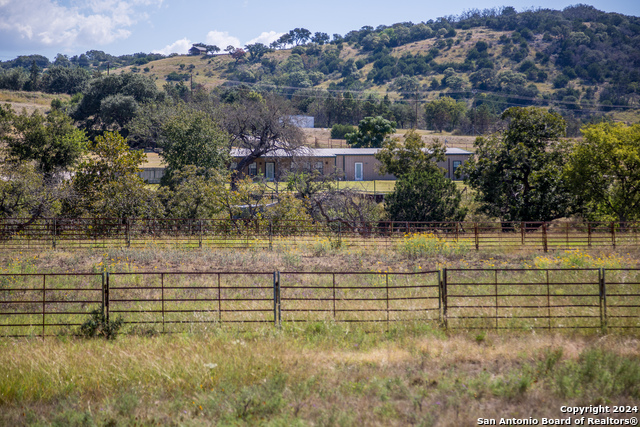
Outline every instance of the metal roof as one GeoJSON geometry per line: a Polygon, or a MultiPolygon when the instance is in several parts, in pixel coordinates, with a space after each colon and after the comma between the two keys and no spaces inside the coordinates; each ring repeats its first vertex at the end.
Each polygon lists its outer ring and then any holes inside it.
{"type": "MultiPolygon", "coordinates": [[[[280,149],[269,152],[261,157],[288,157],[292,156],[309,157],[325,157],[348,156],[376,155],[382,148],[320,148],[300,147],[292,151],[280,149]]],[[[471,152],[458,148],[446,148],[446,155],[471,155],[471,152]]],[[[249,154],[249,150],[242,148],[233,148],[231,151],[231,157],[244,157],[249,154]]]]}

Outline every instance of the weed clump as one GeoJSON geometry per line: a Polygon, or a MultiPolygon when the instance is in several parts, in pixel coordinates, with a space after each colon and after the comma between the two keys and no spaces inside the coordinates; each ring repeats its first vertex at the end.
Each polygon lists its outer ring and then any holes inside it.
{"type": "Polygon", "coordinates": [[[79,335],[84,338],[103,338],[109,340],[115,339],[119,331],[123,324],[123,319],[120,317],[113,321],[109,320],[105,315],[101,309],[95,309],[90,314],[90,318],[81,325],[79,329],[79,335]]]}

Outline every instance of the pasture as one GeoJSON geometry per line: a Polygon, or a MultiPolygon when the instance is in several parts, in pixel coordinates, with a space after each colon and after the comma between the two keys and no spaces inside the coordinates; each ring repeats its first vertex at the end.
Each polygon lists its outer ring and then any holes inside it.
{"type": "MultiPolygon", "coordinates": [[[[410,424],[444,426],[477,425],[477,418],[567,418],[560,411],[560,405],[637,405],[640,398],[640,343],[638,329],[611,326],[640,326],[637,319],[614,316],[638,315],[638,308],[611,308],[615,305],[638,305],[638,271],[638,249],[604,248],[557,250],[498,248],[475,250],[470,244],[446,242],[417,251],[409,236],[406,241],[378,247],[337,246],[319,238],[314,244],[244,249],[145,247],[7,250],[0,252],[2,288],[32,287],[34,296],[12,292],[14,300],[37,300],[35,312],[42,308],[42,281],[45,273],[46,339],[40,339],[42,314],[26,315],[18,322],[36,325],[12,329],[25,338],[0,338],[0,423],[7,425],[55,424],[62,425],[406,425],[410,424]],[[102,305],[102,280],[109,273],[110,319],[125,319],[116,340],[86,339],[74,336],[91,310],[102,305]],[[609,295],[627,293],[622,301],[608,300],[608,328],[602,329],[600,275],[605,268],[607,277],[609,295]],[[277,321],[274,325],[274,271],[280,271],[277,321]],[[446,267],[448,285],[446,318],[440,288],[446,267]]],[[[616,414],[621,419],[633,414],[616,414]]]]}

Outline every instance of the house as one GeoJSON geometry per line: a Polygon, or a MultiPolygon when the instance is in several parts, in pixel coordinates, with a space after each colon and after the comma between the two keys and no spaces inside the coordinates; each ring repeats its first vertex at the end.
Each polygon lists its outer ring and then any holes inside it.
{"type": "MultiPolygon", "coordinates": [[[[324,176],[337,172],[343,180],[350,181],[391,180],[397,179],[392,174],[380,174],[381,163],[374,157],[381,148],[316,148],[302,147],[292,153],[281,150],[276,150],[258,159],[247,167],[246,173],[251,176],[263,175],[267,180],[282,180],[295,166],[315,169],[324,176]]],[[[473,153],[457,148],[447,148],[445,161],[436,163],[444,170],[446,178],[458,179],[455,175],[456,169],[461,166],[473,153]]],[[[247,152],[245,149],[232,149],[231,156],[238,161],[246,156],[247,152]]]]}
{"type": "MultiPolygon", "coordinates": [[[[261,157],[247,167],[245,171],[249,176],[264,176],[267,180],[274,181],[284,180],[291,171],[297,169],[315,169],[322,177],[336,173],[346,181],[396,180],[395,176],[388,174],[380,174],[381,163],[374,156],[381,148],[318,148],[300,147],[292,153],[284,150],[276,150],[261,157]]],[[[446,157],[444,161],[436,163],[443,169],[446,177],[453,179],[460,179],[455,176],[456,169],[464,163],[473,153],[457,148],[446,148],[446,157]]],[[[164,168],[143,168],[139,175],[146,181],[151,184],[159,183],[164,173],[164,168]]],[[[235,169],[238,162],[249,153],[246,149],[233,148],[231,152],[232,161],[231,168],[235,169]]]]}
{"type": "Polygon", "coordinates": [[[206,48],[201,46],[197,46],[193,45],[188,51],[189,55],[198,56],[207,54],[207,50],[206,48]]]}

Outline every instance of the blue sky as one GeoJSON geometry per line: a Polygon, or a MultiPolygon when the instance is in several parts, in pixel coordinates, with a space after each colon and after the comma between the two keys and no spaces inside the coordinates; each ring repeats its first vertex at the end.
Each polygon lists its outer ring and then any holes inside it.
{"type": "MultiPolygon", "coordinates": [[[[466,0],[430,1],[404,0],[386,1],[376,0],[362,1],[328,0],[311,2],[287,0],[268,1],[260,0],[215,1],[165,0],[0,0],[0,60],[5,61],[22,54],[41,54],[53,59],[58,52],[72,56],[94,49],[117,55],[140,52],[185,53],[192,43],[203,42],[224,48],[228,45],[241,46],[254,42],[270,43],[281,34],[297,27],[334,34],[343,34],[366,25],[376,26],[408,21],[415,23],[448,15],[457,15],[468,9],[513,6],[519,11],[534,7],[561,9],[580,1],[548,0],[518,0],[507,2],[488,0],[482,2],[466,0]]],[[[585,3],[607,12],[615,12],[636,16],[640,16],[640,0],[595,0],[585,3]]]]}

